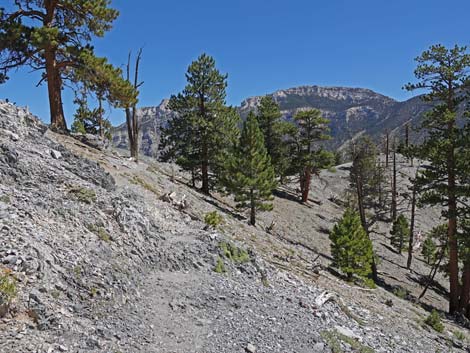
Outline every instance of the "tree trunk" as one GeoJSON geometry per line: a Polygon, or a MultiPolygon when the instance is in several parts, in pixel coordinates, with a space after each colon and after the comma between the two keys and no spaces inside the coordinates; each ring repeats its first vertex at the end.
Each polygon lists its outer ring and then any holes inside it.
{"type": "Polygon", "coordinates": [[[99,107],[98,106],[99,112],[99,134],[101,138],[104,138],[103,118],[102,102],[102,98],[100,97],[98,97],[98,101],[99,107]]]}
{"type": "Polygon", "coordinates": [[[55,52],[53,48],[49,47],[45,50],[46,71],[48,90],[49,102],[51,122],[50,126],[52,130],[60,132],[67,132],[67,128],[63,110],[62,98],[61,97],[62,85],[59,71],[56,66],[55,52]]]}
{"type": "MultiPolygon", "coordinates": [[[[57,67],[56,56],[56,48],[49,43],[46,46],[44,50],[45,66],[47,81],[50,112],[51,122],[50,126],[52,130],[60,132],[68,132],[64,114],[61,94],[62,90],[62,83],[60,73],[57,67]]],[[[57,1],[49,1],[45,1],[46,14],[43,21],[44,27],[50,28],[54,28],[54,20],[57,1]]]]}
{"type": "MultiPolygon", "coordinates": [[[[409,245],[408,252],[407,267],[408,271],[411,267],[412,260],[413,254],[414,230],[415,220],[416,198],[416,186],[417,185],[413,184],[412,192],[411,209],[410,231],[409,238],[409,245]]],[[[416,182],[416,178],[413,182],[414,183],[416,182]]]]}
{"type": "MultiPolygon", "coordinates": [[[[138,120],[136,114],[136,103],[134,105],[125,109],[129,143],[130,154],[138,163],[139,149],[139,132],[140,128],[138,120]]],[[[139,66],[141,58],[142,52],[142,47],[138,53],[135,66],[133,87],[137,90],[144,82],[139,83],[138,80],[139,66]]],[[[130,69],[131,53],[129,52],[127,65],[126,70],[126,78],[129,83],[131,82],[130,73],[130,69]]]]}
{"type": "Polygon", "coordinates": [[[301,194],[302,192],[301,198],[301,202],[305,204],[308,200],[309,193],[310,189],[311,179],[311,170],[309,167],[305,167],[303,175],[301,179],[301,194]]]}
{"type": "Polygon", "coordinates": [[[208,168],[208,148],[207,144],[203,141],[202,152],[202,160],[201,169],[202,185],[201,190],[204,194],[209,195],[210,193],[209,183],[208,168]]]}
{"type": "Polygon", "coordinates": [[[386,135],[386,146],[385,150],[386,162],[386,168],[388,168],[389,164],[389,133],[387,130],[386,135]]]}
{"type": "Polygon", "coordinates": [[[254,198],[253,189],[251,189],[250,192],[250,225],[255,226],[256,222],[256,207],[254,198]]]}
{"type": "Polygon", "coordinates": [[[396,158],[396,150],[394,145],[393,158],[393,166],[392,187],[392,208],[391,213],[392,221],[395,221],[397,218],[397,179],[396,158]]]}
{"type": "MultiPolygon", "coordinates": [[[[449,284],[450,288],[449,299],[449,311],[451,314],[456,312],[459,308],[459,290],[460,292],[459,279],[458,252],[458,244],[456,235],[457,233],[457,207],[456,192],[455,163],[454,146],[450,145],[447,154],[448,194],[448,235],[449,257],[449,284]]],[[[450,128],[453,128],[453,124],[450,128]]]]}
{"type": "Polygon", "coordinates": [[[459,310],[461,313],[466,314],[466,313],[470,298],[470,262],[466,261],[464,264],[463,272],[462,277],[462,286],[460,295],[459,310]]]}

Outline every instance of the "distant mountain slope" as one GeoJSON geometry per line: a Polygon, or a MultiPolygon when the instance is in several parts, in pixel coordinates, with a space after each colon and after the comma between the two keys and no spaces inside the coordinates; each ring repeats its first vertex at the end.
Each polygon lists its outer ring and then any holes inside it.
{"type": "MultiPolygon", "coordinates": [[[[399,129],[410,120],[414,126],[428,106],[417,97],[401,102],[368,89],[360,88],[303,86],[283,90],[279,90],[271,94],[280,107],[285,119],[291,119],[297,111],[313,108],[317,108],[321,110],[324,116],[330,119],[330,127],[333,138],[327,145],[331,148],[337,148],[361,133],[367,133],[378,139],[388,130],[397,135],[401,134],[403,129],[399,129]]],[[[159,141],[159,128],[171,118],[171,112],[167,108],[168,101],[164,100],[158,107],[141,108],[138,115],[142,118],[142,152],[147,155],[156,155],[159,141]]],[[[116,127],[113,134],[113,142],[115,146],[123,148],[127,147],[127,133],[125,124],[116,127]]],[[[250,110],[256,110],[261,96],[246,98],[241,104],[239,111],[242,117],[246,116],[250,110]]]]}

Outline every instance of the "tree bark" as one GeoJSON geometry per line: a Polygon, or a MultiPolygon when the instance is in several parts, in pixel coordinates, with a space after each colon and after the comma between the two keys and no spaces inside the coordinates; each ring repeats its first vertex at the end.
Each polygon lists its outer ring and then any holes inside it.
{"type": "Polygon", "coordinates": [[[255,226],[256,222],[256,207],[254,198],[253,189],[251,189],[250,192],[250,225],[255,226]]]}
{"type": "Polygon", "coordinates": [[[100,97],[98,97],[98,101],[99,117],[99,134],[101,138],[104,138],[103,118],[102,102],[102,98],[100,97]]]}
{"type": "MultiPolygon", "coordinates": [[[[417,185],[413,184],[412,192],[411,209],[410,231],[409,238],[408,258],[407,259],[407,269],[410,270],[412,261],[413,253],[414,231],[415,220],[416,200],[416,186],[417,185]]],[[[414,184],[417,181],[413,181],[414,184]]]]}
{"type": "Polygon", "coordinates": [[[393,158],[393,166],[392,187],[392,208],[391,213],[392,221],[395,221],[397,218],[397,179],[396,158],[396,150],[394,145],[393,158]]]}
{"type": "Polygon", "coordinates": [[[470,298],[470,262],[466,261],[464,264],[463,272],[462,277],[462,286],[460,296],[459,307],[459,311],[464,314],[466,314],[470,298]]]}
{"type": "Polygon", "coordinates": [[[301,202],[305,204],[308,200],[309,193],[310,189],[311,179],[311,169],[307,166],[304,170],[303,175],[301,179],[301,202]]]}
{"type": "Polygon", "coordinates": [[[386,168],[388,168],[389,164],[389,133],[387,129],[386,136],[386,146],[385,150],[386,160],[386,168]]]}
{"type": "MultiPolygon", "coordinates": [[[[132,107],[125,108],[129,143],[130,154],[138,163],[139,151],[139,134],[140,126],[136,114],[136,103],[132,107]]],[[[142,47],[138,53],[135,66],[133,87],[137,90],[143,83],[138,81],[139,68],[142,52],[142,47]]],[[[127,74],[126,78],[128,82],[131,82],[130,73],[130,69],[131,53],[129,53],[128,58],[126,74],[127,74]]]]}
{"type": "MultiPolygon", "coordinates": [[[[50,112],[51,122],[50,126],[52,130],[60,132],[68,132],[63,110],[63,106],[61,94],[62,92],[62,82],[59,69],[57,66],[56,55],[56,48],[50,44],[47,44],[44,50],[45,66],[47,81],[50,112]]],[[[54,27],[54,20],[57,1],[47,0],[49,1],[45,1],[46,14],[43,21],[44,27],[50,28],[54,27]]]]}
{"type": "Polygon", "coordinates": [[[208,158],[207,153],[208,155],[208,149],[207,144],[203,142],[202,153],[201,173],[202,181],[202,185],[201,190],[204,194],[209,195],[210,193],[209,183],[208,168],[208,158]]]}

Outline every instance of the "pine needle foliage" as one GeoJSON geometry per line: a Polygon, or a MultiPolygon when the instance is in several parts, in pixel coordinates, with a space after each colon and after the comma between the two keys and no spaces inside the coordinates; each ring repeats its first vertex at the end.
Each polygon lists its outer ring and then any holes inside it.
{"type": "Polygon", "coordinates": [[[373,255],[372,244],[362,226],[359,214],[351,209],[347,209],[339,222],[335,224],[329,236],[331,243],[331,251],[333,258],[333,265],[338,268],[347,276],[348,280],[352,280],[354,275],[364,279],[368,277],[371,273],[371,266],[373,259],[373,255]]]}
{"type": "Polygon", "coordinates": [[[237,209],[250,209],[250,225],[256,225],[256,211],[268,211],[272,210],[273,206],[271,202],[273,199],[272,192],[277,186],[274,169],[264,143],[264,138],[255,115],[251,112],[244,123],[239,142],[237,147],[232,155],[227,156],[224,171],[223,184],[228,192],[234,195],[237,209]]]}

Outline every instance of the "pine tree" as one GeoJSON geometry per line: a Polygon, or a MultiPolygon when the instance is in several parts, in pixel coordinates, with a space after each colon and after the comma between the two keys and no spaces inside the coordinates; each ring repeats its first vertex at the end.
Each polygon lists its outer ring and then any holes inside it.
{"type": "Polygon", "coordinates": [[[29,0],[16,0],[11,2],[11,7],[17,10],[12,12],[0,11],[0,81],[5,80],[10,70],[21,66],[28,65],[34,69],[39,68],[44,69],[44,73],[40,82],[47,81],[51,121],[51,127],[59,131],[67,131],[62,102],[62,89],[65,81],[70,79],[70,73],[80,66],[80,57],[83,51],[91,52],[90,42],[93,36],[102,37],[111,27],[112,22],[118,17],[118,11],[109,7],[111,0],[47,0],[43,1],[29,0]]]}
{"type": "MultiPolygon", "coordinates": [[[[379,201],[385,179],[385,173],[378,170],[382,167],[378,162],[378,151],[376,146],[372,140],[367,136],[362,136],[351,143],[350,157],[352,161],[352,165],[350,171],[350,185],[356,196],[357,207],[362,225],[368,237],[370,226],[376,222],[379,216],[382,205],[379,201]],[[366,214],[367,209],[373,209],[373,216],[368,218],[366,214]]],[[[377,283],[378,277],[375,259],[372,260],[371,267],[373,280],[377,283]]]]}
{"type": "Polygon", "coordinates": [[[291,163],[290,144],[286,136],[295,129],[295,125],[290,122],[282,120],[282,115],[279,106],[274,100],[272,96],[265,96],[261,98],[259,105],[257,117],[261,131],[263,132],[266,149],[277,176],[280,177],[281,181],[286,177],[286,174],[291,163]]]}
{"type": "MultiPolygon", "coordinates": [[[[466,312],[469,304],[470,294],[470,262],[466,262],[459,281],[459,253],[466,249],[459,249],[458,240],[458,219],[465,211],[465,201],[470,195],[470,187],[465,178],[467,171],[465,152],[469,147],[467,143],[469,131],[457,125],[457,114],[467,99],[470,62],[470,55],[465,47],[456,46],[449,49],[441,45],[434,45],[420,55],[416,60],[418,64],[415,73],[418,83],[406,85],[407,90],[426,89],[426,93],[422,96],[423,100],[433,104],[433,108],[424,116],[421,128],[426,131],[427,135],[422,145],[417,148],[419,158],[429,161],[421,170],[416,181],[421,190],[420,199],[421,204],[442,206],[445,210],[442,215],[447,219],[447,230],[449,253],[449,312],[454,313],[458,311],[466,312]]],[[[463,123],[468,124],[468,119],[463,123]]]]}
{"type": "Polygon", "coordinates": [[[227,148],[231,148],[236,142],[239,118],[234,109],[225,106],[227,75],[223,75],[216,69],[214,58],[203,54],[189,66],[186,77],[188,83],[182,93],[171,97],[168,106],[176,115],[162,131],[162,142],[161,147],[163,160],[174,160],[184,169],[190,171],[193,176],[193,180],[200,179],[202,182],[201,191],[207,195],[215,185],[217,175],[220,170],[220,157],[227,148]]]}
{"type": "Polygon", "coordinates": [[[330,139],[328,124],[329,120],[322,117],[320,110],[315,109],[299,112],[293,117],[298,126],[292,138],[295,148],[295,153],[293,165],[300,178],[301,202],[307,202],[309,194],[312,174],[316,175],[323,169],[333,166],[334,162],[334,154],[319,146],[314,145],[319,142],[330,139]]]}
{"type": "Polygon", "coordinates": [[[80,55],[80,65],[75,70],[73,74],[73,80],[78,86],[74,103],[78,104],[77,112],[74,117],[77,123],[74,122],[75,127],[82,123],[84,128],[87,133],[98,134],[101,138],[110,137],[110,132],[111,124],[104,116],[105,110],[102,103],[106,102],[116,108],[125,108],[137,103],[137,92],[131,84],[126,80],[122,78],[122,69],[116,68],[105,58],[94,56],[89,50],[84,50],[80,55]],[[88,101],[87,96],[92,96],[98,101],[98,107],[91,109],[88,106],[88,101]]]}
{"type": "Polygon", "coordinates": [[[335,225],[330,233],[329,239],[331,240],[331,252],[333,259],[333,264],[346,274],[347,278],[351,281],[354,275],[364,278],[368,277],[371,273],[371,266],[373,259],[373,255],[372,244],[362,226],[359,214],[351,209],[347,209],[339,222],[335,225]]]}
{"type": "Polygon", "coordinates": [[[423,244],[421,252],[422,256],[424,257],[427,264],[429,265],[433,264],[436,259],[436,250],[437,248],[434,242],[431,237],[427,236],[423,244]]]}
{"type": "Polygon", "coordinates": [[[250,208],[250,224],[255,226],[256,220],[256,211],[272,211],[272,192],[276,187],[274,168],[272,167],[269,156],[265,147],[263,135],[260,129],[256,116],[251,111],[243,125],[243,127],[238,145],[233,154],[227,158],[225,170],[223,174],[223,183],[229,193],[232,193],[239,209],[250,208]]]}
{"type": "Polygon", "coordinates": [[[409,233],[410,231],[408,222],[406,218],[403,214],[400,214],[393,223],[391,232],[390,230],[391,238],[390,240],[392,245],[396,249],[398,253],[401,253],[405,247],[405,241],[407,241],[409,237],[409,233]]]}

